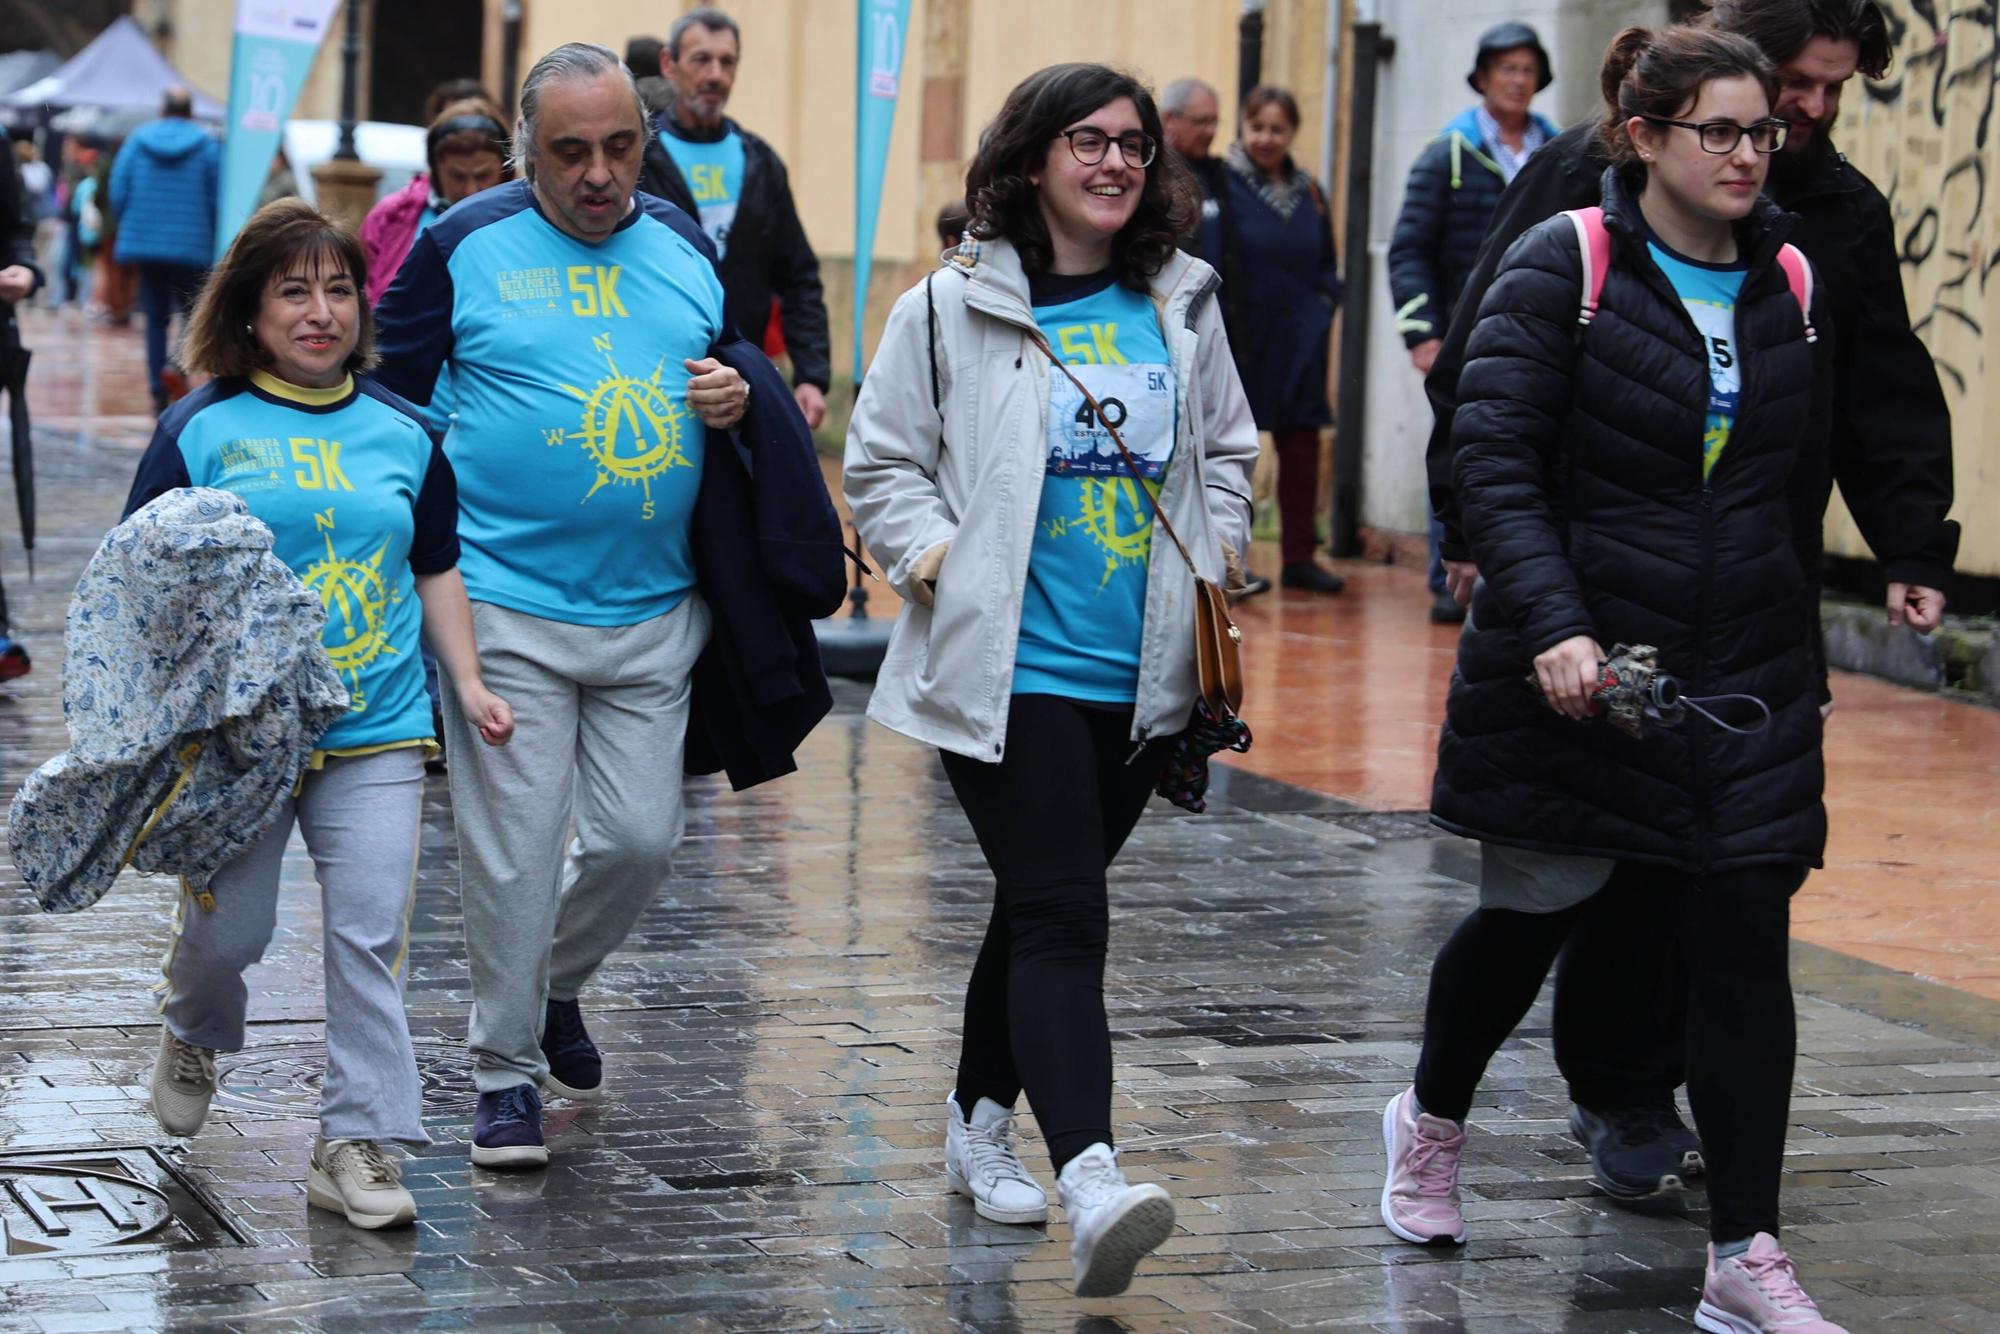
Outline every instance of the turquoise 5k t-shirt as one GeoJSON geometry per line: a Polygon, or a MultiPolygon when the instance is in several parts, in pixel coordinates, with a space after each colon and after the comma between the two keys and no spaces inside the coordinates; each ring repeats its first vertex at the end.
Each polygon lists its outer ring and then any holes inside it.
{"type": "Polygon", "coordinates": [[[513,182],[462,201],[420,236],[383,308],[381,380],[415,399],[428,398],[440,369],[449,369],[456,417],[445,447],[458,478],[461,571],[472,598],[543,619],[578,625],[628,626],[671,612],[696,585],[690,527],[700,482],[706,428],[688,404],[686,360],[703,359],[726,327],[721,286],[698,231],[672,207],[642,194],[615,230],[594,245],[562,232],[538,211],[526,182],[513,182]]]}
{"type": "Polygon", "coordinates": [[[1741,376],[1735,329],[1735,311],[1748,262],[1720,265],[1691,260],[1651,240],[1648,251],[1676,292],[1704,342],[1709,359],[1710,391],[1703,445],[1703,477],[1706,482],[1728,441],[1738,412],[1741,376]]]}
{"type": "Polygon", "coordinates": [[[685,181],[696,205],[700,224],[716,247],[718,260],[727,255],[728,242],[742,190],[745,167],[745,153],[742,138],[734,128],[727,129],[720,140],[701,142],[680,137],[670,117],[664,117],[665,125],[659,139],[685,181]]]}
{"type": "Polygon", "coordinates": [[[458,556],[450,466],[414,407],[373,384],[352,381],[326,390],[300,388],[260,372],[248,379],[215,381],[190,396],[164,416],[138,471],[127,512],[178,486],[211,487],[236,493],[273,534],[273,552],[318,596],[327,614],[322,643],[350,698],[349,710],[317,742],[322,751],[350,750],[432,738],[433,729],[419,642],[421,611],[413,576],[448,571],[458,556]]]}
{"type": "Polygon", "coordinates": [[[1079,390],[1054,366],[1048,372],[1049,397],[1043,444],[1048,457],[1028,569],[1013,684],[1014,694],[1042,693],[1101,703],[1132,704],[1136,694],[1154,516],[1152,502],[1174,447],[1177,395],[1169,355],[1151,296],[1122,287],[1108,272],[1086,280],[1038,279],[1033,314],[1050,347],[1087,387],[1138,462],[1141,483],[1079,390]]]}

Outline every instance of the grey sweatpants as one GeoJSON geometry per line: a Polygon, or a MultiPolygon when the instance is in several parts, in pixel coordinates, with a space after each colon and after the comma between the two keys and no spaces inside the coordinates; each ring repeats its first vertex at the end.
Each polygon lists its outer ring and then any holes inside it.
{"type": "Polygon", "coordinates": [[[321,890],[327,1051],[319,1114],[322,1137],[424,1144],[420,1085],[402,994],[420,841],[423,750],[406,748],[355,757],[328,757],[323,769],[306,773],[299,796],[287,801],[277,821],[254,847],[223,867],[211,885],[215,909],[205,910],[184,892],[176,908],[175,935],[164,964],[163,1018],[180,1039],[218,1052],[242,1049],[248,994],[242,972],[261,958],[275,930],[283,853],[295,823],[301,829],[321,890]]]}
{"type": "Polygon", "coordinates": [[[450,783],[460,849],[461,901],[473,995],[469,1041],[482,1093],[540,1081],[548,1070],[540,1045],[546,999],[573,1000],[607,955],[619,947],[667,879],[683,832],[682,773],[693,667],[708,639],[711,615],[696,593],[672,611],[637,625],[613,627],[570,625],[475,601],[472,608],[484,684],[513,708],[517,729],[506,747],[488,748],[465,720],[450,681],[443,680],[450,783]]]}

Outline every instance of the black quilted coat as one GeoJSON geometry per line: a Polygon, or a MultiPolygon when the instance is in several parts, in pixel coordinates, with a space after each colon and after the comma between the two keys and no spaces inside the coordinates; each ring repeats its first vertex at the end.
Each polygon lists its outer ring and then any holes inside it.
{"type": "Polygon", "coordinates": [[[1468,540],[1481,574],[1449,694],[1433,797],[1434,821],[1455,833],[1517,846],[1670,864],[1695,873],[1771,863],[1820,864],[1825,834],[1815,615],[1808,578],[1825,458],[1828,335],[1808,344],[1800,311],[1775,260],[1792,218],[1762,198],[1738,236],[1752,262],[1735,315],[1742,393],[1732,434],[1706,485],[1700,472],[1709,383],[1703,341],[1635,229],[1636,204],[1612,171],[1602,193],[1613,256],[1600,312],[1579,340],[1580,258],[1572,226],[1557,216],[1515,243],[1482,303],[1468,349],[1453,430],[1454,476],[1468,540]],[[1752,736],[1736,736],[1695,717],[1635,739],[1602,722],[1572,723],[1547,708],[1527,681],[1535,655],[1577,634],[1659,647],[1661,664],[1693,695],[1750,692],[1773,709],[1771,725],[1752,736]]]}

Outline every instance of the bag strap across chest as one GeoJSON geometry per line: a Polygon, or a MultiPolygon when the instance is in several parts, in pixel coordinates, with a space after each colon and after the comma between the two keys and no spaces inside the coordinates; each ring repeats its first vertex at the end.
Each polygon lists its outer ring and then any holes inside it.
{"type": "MultiPolygon", "coordinates": [[[[1563,212],[1577,234],[1582,262],[1581,302],[1578,319],[1579,326],[1588,326],[1597,314],[1609,272],[1612,239],[1605,223],[1603,208],[1595,206],[1563,212]]],[[[1781,247],[1777,258],[1791,292],[1801,311],[1806,342],[1816,342],[1816,332],[1810,320],[1814,280],[1811,267],[1796,246],[1787,243],[1781,247]]]]}

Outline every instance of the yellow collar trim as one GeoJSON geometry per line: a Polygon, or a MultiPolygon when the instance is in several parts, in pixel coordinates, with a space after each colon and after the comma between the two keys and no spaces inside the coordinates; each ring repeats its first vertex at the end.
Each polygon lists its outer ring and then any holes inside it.
{"type": "Polygon", "coordinates": [[[326,406],[339,402],[353,393],[354,383],[351,375],[344,376],[338,386],[319,388],[296,385],[261,370],[254,370],[249,377],[253,385],[271,395],[308,406],[326,406]]]}

